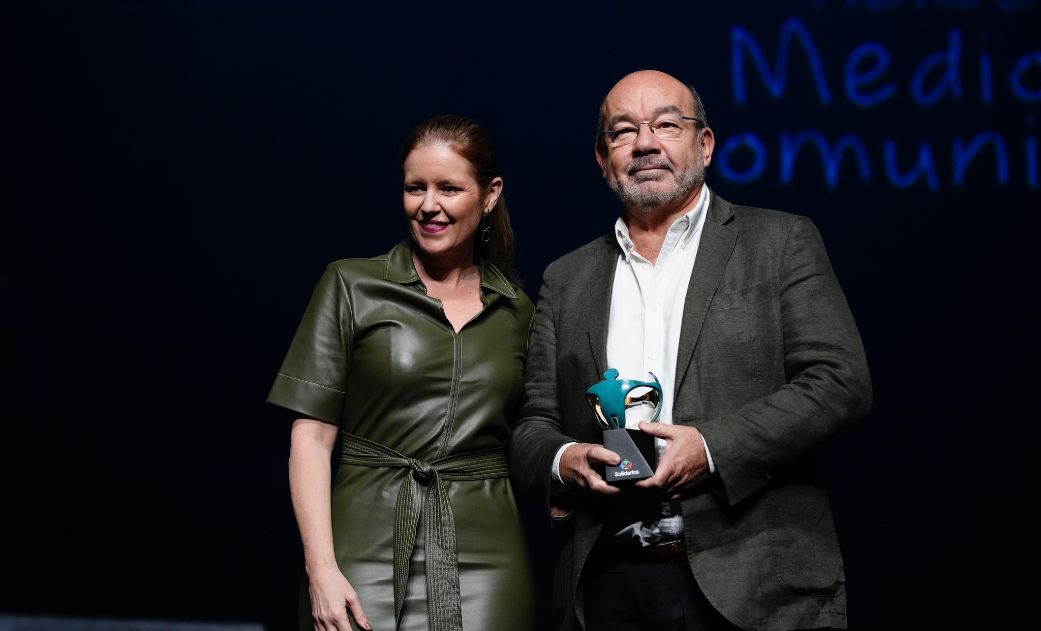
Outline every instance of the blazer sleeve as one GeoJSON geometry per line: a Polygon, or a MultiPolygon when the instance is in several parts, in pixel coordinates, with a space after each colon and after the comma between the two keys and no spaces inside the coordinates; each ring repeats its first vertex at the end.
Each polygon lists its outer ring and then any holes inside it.
{"type": "Polygon", "coordinates": [[[552,461],[560,445],[576,440],[565,435],[562,428],[557,376],[557,342],[553,306],[554,282],[552,276],[553,264],[544,274],[530,334],[525,374],[524,395],[518,422],[512,430],[509,446],[510,471],[514,482],[523,487],[548,493],[550,486],[552,461]]]}
{"type": "Polygon", "coordinates": [[[345,397],[347,378],[351,358],[352,336],[352,310],[343,280],[334,264],[330,264],[315,287],[309,304],[267,398],[267,402],[292,410],[303,417],[312,418],[332,424],[339,425],[345,397]]]}
{"type": "Polygon", "coordinates": [[[843,294],[830,265],[823,243],[815,226],[805,217],[796,217],[787,235],[777,279],[781,312],[785,384],[769,395],[745,404],[729,415],[703,424],[695,423],[704,436],[730,505],[740,502],[767,484],[783,465],[808,452],[837,430],[862,418],[869,412],[871,404],[871,382],[860,336],[843,294]]]}

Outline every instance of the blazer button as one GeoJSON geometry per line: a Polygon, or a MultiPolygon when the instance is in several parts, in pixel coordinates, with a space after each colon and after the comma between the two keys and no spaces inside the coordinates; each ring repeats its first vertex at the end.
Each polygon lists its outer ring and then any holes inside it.
{"type": "Polygon", "coordinates": [[[768,472],[766,473],[764,473],[764,479],[768,481],[771,481],[773,478],[773,474],[768,472]]]}

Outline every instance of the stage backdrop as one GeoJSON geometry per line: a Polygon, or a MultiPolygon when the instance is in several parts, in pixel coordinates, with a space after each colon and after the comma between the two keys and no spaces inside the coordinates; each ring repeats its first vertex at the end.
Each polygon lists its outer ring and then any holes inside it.
{"type": "MultiPolygon", "coordinates": [[[[526,288],[535,296],[546,264],[609,229],[619,210],[592,158],[596,110],[612,83],[632,69],[660,68],[699,87],[718,141],[708,184],[731,201],[805,214],[819,226],[862,333],[876,386],[872,418],[827,444],[822,456],[846,561],[852,627],[865,630],[1003,628],[1033,613],[1033,585],[1020,580],[1039,560],[1032,492],[1037,441],[1039,189],[1041,178],[1041,3],[1032,0],[595,3],[549,2],[497,3],[223,0],[143,1],[6,3],[2,26],[4,78],[0,250],[0,390],[3,427],[0,613],[262,622],[270,629],[290,628],[302,562],[285,483],[289,419],[262,403],[318,275],[331,259],[379,255],[404,236],[399,149],[410,126],[436,112],[469,114],[488,126],[499,149],[526,288]]],[[[538,498],[522,499],[543,598],[548,598],[551,533],[538,498]]]]}

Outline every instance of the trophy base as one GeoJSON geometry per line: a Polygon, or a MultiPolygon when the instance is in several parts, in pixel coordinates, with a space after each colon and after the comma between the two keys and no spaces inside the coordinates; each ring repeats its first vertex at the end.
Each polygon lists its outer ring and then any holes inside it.
{"type": "Polygon", "coordinates": [[[603,441],[604,447],[618,454],[622,459],[618,466],[604,466],[604,480],[610,484],[620,484],[652,477],[654,471],[650,464],[657,461],[654,437],[639,430],[617,429],[603,430],[603,441]]]}

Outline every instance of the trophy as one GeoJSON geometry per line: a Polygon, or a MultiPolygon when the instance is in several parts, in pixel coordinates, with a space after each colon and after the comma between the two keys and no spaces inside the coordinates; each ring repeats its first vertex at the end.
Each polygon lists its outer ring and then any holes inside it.
{"type": "Polygon", "coordinates": [[[654,474],[652,463],[656,464],[657,456],[653,436],[634,428],[630,429],[626,427],[627,412],[632,412],[632,421],[643,420],[655,423],[661,411],[662,387],[656,376],[651,372],[654,382],[646,382],[628,379],[618,379],[618,371],[612,367],[604,373],[604,379],[586,390],[586,398],[603,430],[603,446],[621,456],[621,461],[617,466],[605,465],[604,478],[608,483],[615,484],[649,478],[654,474]],[[635,418],[641,415],[646,416],[649,412],[650,418],[635,418]]]}

